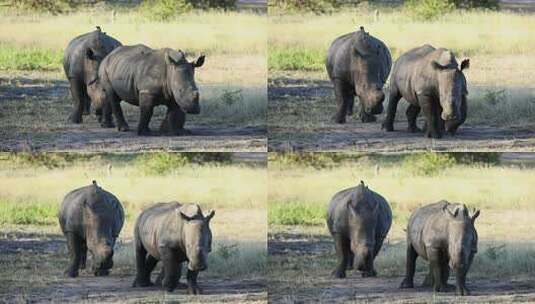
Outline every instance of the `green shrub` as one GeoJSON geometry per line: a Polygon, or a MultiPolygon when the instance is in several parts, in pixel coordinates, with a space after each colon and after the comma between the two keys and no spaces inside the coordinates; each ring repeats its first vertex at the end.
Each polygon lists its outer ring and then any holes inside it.
{"type": "Polygon", "coordinates": [[[167,21],[181,14],[187,13],[193,9],[192,5],[185,0],[144,0],[139,7],[139,9],[148,19],[156,21],[167,21]]]}
{"type": "Polygon", "coordinates": [[[454,4],[448,1],[442,0],[407,0],[404,5],[406,9],[413,18],[420,20],[432,20],[437,18],[442,15],[446,14],[450,12],[455,8],[454,4]]]}
{"type": "Polygon", "coordinates": [[[323,225],[325,222],[326,214],[326,210],[320,206],[299,202],[283,202],[279,203],[270,203],[268,209],[268,220],[269,224],[284,225],[323,225]]]}
{"type": "Polygon", "coordinates": [[[137,158],[136,163],[141,172],[147,175],[167,175],[188,164],[189,160],[183,154],[177,153],[149,153],[141,155],[137,158]]]}
{"type": "Polygon", "coordinates": [[[270,12],[308,12],[312,12],[318,14],[322,14],[332,12],[335,8],[339,7],[338,0],[269,0],[269,8],[270,12]]]}
{"type": "Polygon", "coordinates": [[[62,66],[63,52],[59,50],[46,49],[28,46],[23,47],[17,46],[17,47],[7,44],[0,43],[0,70],[60,70],[62,66]]]}
{"type": "Polygon", "coordinates": [[[334,167],[344,160],[349,159],[355,159],[362,156],[358,154],[330,153],[317,152],[315,153],[269,153],[269,164],[284,167],[312,167],[317,169],[334,167]]]}
{"type": "Polygon", "coordinates": [[[236,0],[188,0],[187,2],[193,6],[193,7],[201,9],[208,9],[212,8],[229,10],[230,9],[234,9],[236,6],[236,0]]]}
{"type": "Polygon", "coordinates": [[[498,165],[500,162],[501,153],[497,152],[476,152],[464,153],[458,152],[460,153],[447,153],[454,158],[456,163],[459,164],[473,165],[477,164],[498,165]]]}
{"type": "Polygon", "coordinates": [[[481,8],[497,10],[499,9],[499,0],[450,0],[455,6],[457,8],[471,9],[474,8],[481,8]]]}
{"type": "Polygon", "coordinates": [[[308,71],[312,70],[317,71],[325,69],[325,65],[326,51],[315,49],[297,48],[270,47],[268,54],[268,68],[271,70],[299,70],[308,71]]]}
{"type": "Polygon", "coordinates": [[[404,168],[409,172],[414,175],[419,176],[433,176],[438,174],[444,170],[455,165],[455,161],[454,157],[447,153],[437,153],[427,152],[425,153],[419,153],[411,154],[404,159],[403,164],[404,168]]]}
{"type": "Polygon", "coordinates": [[[11,2],[16,9],[34,12],[44,12],[54,14],[58,14],[65,13],[69,9],[71,5],[71,1],[65,0],[13,0],[11,2]]]}
{"type": "Polygon", "coordinates": [[[39,225],[48,225],[57,224],[58,202],[53,202],[45,203],[41,202],[20,200],[21,201],[10,201],[0,200],[0,224],[15,224],[26,225],[30,224],[39,225]]]}

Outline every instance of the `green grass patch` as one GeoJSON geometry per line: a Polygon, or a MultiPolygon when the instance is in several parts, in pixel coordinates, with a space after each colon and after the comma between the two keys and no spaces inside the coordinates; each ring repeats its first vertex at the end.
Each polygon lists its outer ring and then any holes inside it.
{"type": "Polygon", "coordinates": [[[28,200],[20,199],[12,200],[0,199],[0,224],[19,224],[26,225],[30,224],[39,225],[50,225],[57,224],[58,202],[44,202],[33,200],[28,200]]]}
{"type": "Polygon", "coordinates": [[[325,50],[302,47],[287,47],[273,46],[275,47],[270,47],[268,55],[268,66],[269,70],[290,70],[313,71],[325,70],[325,62],[326,54],[325,50]]]}
{"type": "Polygon", "coordinates": [[[63,52],[59,50],[50,49],[31,46],[24,46],[20,45],[16,46],[4,43],[0,43],[0,70],[42,70],[55,71],[60,70],[63,56],[63,52]]]}
{"type": "Polygon", "coordinates": [[[322,225],[325,223],[326,211],[325,207],[301,202],[275,202],[269,204],[268,213],[268,220],[269,224],[288,225],[322,225]]]}

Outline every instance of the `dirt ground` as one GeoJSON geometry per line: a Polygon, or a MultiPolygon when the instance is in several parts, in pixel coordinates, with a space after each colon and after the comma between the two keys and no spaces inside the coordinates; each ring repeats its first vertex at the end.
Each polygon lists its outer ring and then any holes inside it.
{"type": "MultiPolygon", "coordinates": [[[[269,261],[268,290],[270,303],[308,303],[313,302],[332,303],[490,303],[535,302],[535,279],[523,277],[513,278],[499,278],[485,279],[468,277],[468,287],[471,291],[471,296],[457,297],[454,292],[442,293],[434,293],[427,287],[419,286],[424,279],[425,271],[421,269],[417,273],[415,280],[416,289],[398,289],[403,277],[399,275],[392,275],[388,269],[379,269],[377,278],[362,278],[357,271],[348,271],[346,279],[335,279],[331,277],[331,272],[334,268],[334,246],[329,236],[306,233],[295,230],[285,231],[269,235],[268,241],[269,261]]],[[[449,284],[454,284],[454,279],[451,275],[449,284]]],[[[396,250],[403,250],[403,246],[398,246],[396,250]]]]}
{"type": "MultiPolygon", "coordinates": [[[[341,150],[386,152],[431,150],[442,151],[460,151],[464,152],[477,151],[512,151],[516,152],[535,151],[535,133],[532,129],[525,127],[503,128],[487,125],[473,125],[466,123],[460,128],[457,135],[453,137],[448,135],[439,140],[424,138],[423,133],[408,133],[407,128],[407,123],[404,119],[404,110],[400,107],[398,111],[398,120],[394,123],[395,132],[383,132],[380,122],[383,118],[378,115],[378,122],[372,123],[362,123],[354,117],[348,118],[347,122],[342,125],[334,123],[331,118],[335,111],[335,105],[332,87],[329,81],[311,78],[307,78],[306,74],[297,76],[291,74],[278,76],[269,80],[268,89],[268,151],[343,151],[341,150]]],[[[421,116],[418,124],[423,125],[421,116]]]]}
{"type": "MultiPolygon", "coordinates": [[[[130,287],[133,280],[134,270],[122,263],[115,265],[109,277],[95,277],[85,271],[81,271],[79,277],[72,279],[62,276],[67,260],[66,246],[63,236],[56,234],[26,233],[4,233],[0,237],[0,264],[2,268],[0,275],[0,303],[33,303],[37,302],[64,303],[180,303],[188,302],[227,303],[265,303],[267,296],[265,281],[258,279],[241,279],[218,276],[210,277],[203,273],[199,274],[199,284],[204,294],[197,296],[188,296],[185,289],[178,289],[171,293],[164,291],[157,287],[139,288],[130,287]]],[[[131,246],[130,242],[123,246],[131,246]]],[[[158,274],[156,270],[153,278],[158,274]]],[[[184,275],[181,280],[185,282],[184,275]]]]}
{"type": "MultiPolygon", "coordinates": [[[[83,124],[76,125],[68,122],[67,118],[72,108],[72,102],[67,81],[59,77],[52,78],[46,77],[40,78],[33,75],[17,76],[1,75],[0,80],[0,151],[79,151],[90,152],[95,151],[132,152],[158,150],[185,151],[248,151],[253,152],[266,151],[267,141],[265,137],[266,130],[265,126],[226,123],[227,118],[218,118],[219,121],[190,116],[186,118],[186,128],[192,131],[192,136],[138,136],[135,131],[139,117],[139,108],[122,103],[131,132],[119,132],[115,129],[102,129],[93,115],[85,116],[83,124]]],[[[165,107],[157,107],[151,122],[151,129],[155,132],[164,116],[165,107]]]]}

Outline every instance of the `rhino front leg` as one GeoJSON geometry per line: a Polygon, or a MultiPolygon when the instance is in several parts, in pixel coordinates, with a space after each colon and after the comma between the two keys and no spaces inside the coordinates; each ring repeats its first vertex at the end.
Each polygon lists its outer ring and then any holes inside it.
{"type": "Polygon", "coordinates": [[[447,291],[447,287],[443,283],[444,270],[442,260],[442,255],[439,249],[432,248],[427,250],[429,261],[429,265],[432,276],[433,288],[435,292],[443,292],[447,291]]]}
{"type": "Polygon", "coordinates": [[[354,102],[354,98],[350,87],[343,81],[339,79],[335,79],[333,82],[334,86],[335,95],[337,106],[337,112],[334,118],[335,122],[342,124],[346,122],[346,117],[349,103],[354,102]]]}
{"type": "Polygon", "coordinates": [[[149,125],[153,112],[154,105],[155,103],[154,96],[146,92],[140,92],[139,96],[140,116],[140,120],[138,125],[138,129],[137,131],[138,135],[151,135],[151,131],[149,125]]]}
{"type": "Polygon", "coordinates": [[[161,254],[162,258],[164,275],[162,285],[168,292],[172,292],[176,288],[178,279],[178,267],[179,263],[175,252],[170,248],[161,248],[161,254]]]}
{"type": "Polygon", "coordinates": [[[337,232],[334,236],[336,254],[338,258],[338,265],[333,272],[334,277],[339,278],[346,278],[346,268],[348,263],[348,259],[350,255],[350,247],[349,240],[345,237],[338,233],[337,232]]]}
{"type": "Polygon", "coordinates": [[[66,235],[67,242],[70,259],[70,264],[66,271],[65,270],[65,275],[73,278],[78,276],[82,254],[82,239],[76,234],[72,232],[67,232],[66,235]]]}
{"type": "Polygon", "coordinates": [[[471,294],[469,290],[466,286],[466,274],[467,270],[465,269],[460,269],[456,271],[456,291],[458,295],[463,296],[471,294]]]}
{"type": "Polygon", "coordinates": [[[414,277],[416,264],[416,260],[418,256],[415,250],[409,241],[407,245],[406,260],[406,273],[405,277],[400,286],[400,288],[414,288],[414,277]]]}
{"type": "Polygon", "coordinates": [[[355,256],[354,254],[350,249],[349,254],[347,261],[347,268],[345,269],[349,270],[352,270],[354,267],[354,262],[355,256]]]}
{"type": "Polygon", "coordinates": [[[384,130],[389,132],[394,131],[394,122],[398,103],[401,98],[401,95],[399,91],[394,84],[391,84],[390,87],[388,102],[387,111],[385,121],[384,121],[382,126],[384,130]]]}
{"type": "Polygon", "coordinates": [[[411,104],[407,107],[406,114],[408,121],[408,131],[412,133],[420,132],[421,131],[418,127],[417,125],[417,121],[418,113],[419,115],[421,109],[420,106],[411,104]]]}
{"type": "MultiPolygon", "coordinates": [[[[183,283],[180,282],[180,280],[182,273],[182,263],[179,263],[178,265],[177,284],[177,288],[180,289],[186,289],[187,287],[187,285],[183,283]]],[[[162,282],[165,275],[165,269],[162,269],[159,274],[155,282],[156,285],[161,286],[162,286],[162,282]]]]}
{"type": "Polygon", "coordinates": [[[193,271],[189,269],[187,271],[187,277],[188,293],[191,294],[199,294],[201,293],[201,289],[199,287],[197,283],[198,271],[193,271]]]}
{"type": "Polygon", "coordinates": [[[174,105],[173,107],[169,107],[165,118],[162,122],[160,129],[160,132],[171,136],[178,135],[191,135],[191,131],[184,128],[186,117],[186,113],[179,108],[178,106],[174,105]]]}
{"type": "Polygon", "coordinates": [[[439,124],[440,116],[436,108],[432,102],[432,98],[425,95],[418,95],[418,100],[426,120],[426,137],[431,138],[440,138],[443,136],[440,132],[439,124]]]}

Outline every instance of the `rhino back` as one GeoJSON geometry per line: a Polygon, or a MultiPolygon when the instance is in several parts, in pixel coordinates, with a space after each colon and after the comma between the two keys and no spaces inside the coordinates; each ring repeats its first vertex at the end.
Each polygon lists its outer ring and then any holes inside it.
{"type": "Polygon", "coordinates": [[[170,203],[158,203],[144,210],[139,216],[136,222],[134,234],[138,241],[140,242],[150,255],[158,259],[160,259],[159,246],[168,242],[180,243],[181,239],[180,227],[182,219],[174,211],[182,205],[177,202],[172,202],[170,203]]]}
{"type": "MultiPolygon", "coordinates": [[[[335,78],[339,78],[349,82],[353,82],[353,77],[351,74],[351,65],[355,56],[354,49],[359,43],[355,37],[355,31],[341,36],[334,40],[328,51],[327,64],[326,64],[328,73],[331,80],[335,78]]],[[[392,61],[390,52],[385,44],[380,40],[370,35],[367,38],[373,50],[377,50],[378,54],[372,54],[370,55],[376,57],[375,63],[384,83],[389,75],[392,65],[392,61]]]]}
{"type": "Polygon", "coordinates": [[[146,46],[140,44],[132,46],[123,46],[115,50],[107,56],[101,70],[100,74],[105,74],[113,90],[121,99],[134,104],[139,104],[138,96],[138,92],[143,91],[148,91],[152,93],[160,93],[165,82],[165,61],[161,53],[146,46]]]}
{"type": "MultiPolygon", "coordinates": [[[[347,205],[356,192],[358,187],[353,187],[351,188],[345,189],[335,194],[330,203],[328,211],[327,223],[330,233],[348,233],[349,226],[348,223],[348,209],[347,205]]],[[[389,205],[385,198],[376,192],[370,189],[367,189],[368,193],[368,200],[372,200],[379,205],[378,216],[376,223],[376,235],[384,240],[391,226],[392,220],[392,213],[389,205]]]]}
{"type": "MultiPolygon", "coordinates": [[[[80,35],[71,40],[64,52],[63,63],[64,70],[68,78],[77,78],[83,80],[85,76],[84,74],[84,61],[87,49],[94,47],[94,39],[95,31],[80,35]]],[[[113,50],[122,45],[119,41],[112,37],[105,34],[101,34],[100,39],[101,45],[105,54],[106,55],[112,52],[113,50]]]]}
{"type": "Polygon", "coordinates": [[[394,65],[391,78],[391,84],[397,87],[406,100],[412,103],[416,103],[416,92],[429,85],[425,82],[434,75],[429,75],[431,71],[429,67],[431,62],[430,54],[437,50],[430,45],[426,44],[426,45],[412,49],[400,56],[394,65]]]}
{"type": "MultiPolygon", "coordinates": [[[[86,218],[84,216],[84,203],[90,200],[90,191],[93,191],[94,186],[90,185],[76,189],[68,193],[65,197],[60,208],[59,219],[60,225],[63,232],[74,232],[80,234],[81,236],[85,236],[85,229],[87,226],[86,218]]],[[[99,194],[101,197],[103,204],[99,206],[99,214],[107,217],[111,215],[110,219],[114,236],[118,236],[122,228],[124,221],[124,210],[118,199],[111,193],[99,187],[99,194]]]]}

